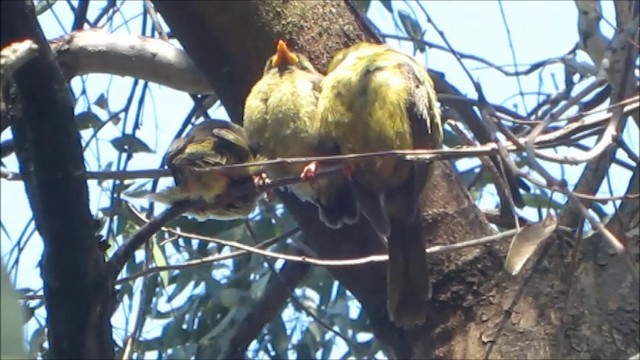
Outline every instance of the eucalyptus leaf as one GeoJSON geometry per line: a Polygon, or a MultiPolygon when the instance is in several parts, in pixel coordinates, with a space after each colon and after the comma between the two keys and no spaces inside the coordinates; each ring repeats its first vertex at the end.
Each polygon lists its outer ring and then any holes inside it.
{"type": "Polygon", "coordinates": [[[390,13],[392,14],[393,12],[392,1],[390,0],[380,0],[381,5],[390,13]]]}
{"type": "Polygon", "coordinates": [[[150,147],[138,138],[130,134],[126,134],[122,136],[112,139],[110,142],[115,149],[119,152],[128,153],[137,153],[141,152],[146,153],[153,153],[150,147]]]}
{"type": "Polygon", "coordinates": [[[398,10],[398,16],[405,32],[408,36],[408,37],[412,39],[414,44],[414,48],[422,53],[425,51],[426,47],[421,41],[425,33],[425,30],[423,30],[421,25],[416,18],[407,12],[402,10],[398,10]]]}
{"type": "Polygon", "coordinates": [[[101,93],[96,100],[92,103],[96,106],[105,111],[109,109],[108,102],[108,101],[104,93],[101,93]]]}
{"type": "MultiPolygon", "coordinates": [[[[0,319],[1,335],[0,339],[2,344],[0,351],[0,357],[4,359],[7,358],[27,358],[23,346],[22,330],[23,320],[23,314],[20,310],[17,299],[17,294],[13,288],[12,283],[8,274],[3,266],[1,266],[0,296],[2,301],[0,301],[0,319]]],[[[36,336],[35,334],[32,338],[33,340],[36,336]]]]}
{"type": "MultiPolygon", "coordinates": [[[[159,267],[163,267],[167,266],[166,258],[164,253],[156,241],[152,241],[152,255],[154,264],[159,267]]],[[[159,272],[160,277],[164,286],[168,286],[169,282],[169,272],[167,270],[159,272]]]]}
{"type": "Polygon", "coordinates": [[[557,219],[548,213],[545,219],[541,222],[524,225],[519,232],[514,237],[511,243],[505,262],[505,270],[512,275],[518,274],[526,262],[539,247],[542,242],[551,235],[557,226],[557,219]]]}
{"type": "Polygon", "coordinates": [[[76,122],[79,130],[91,129],[95,129],[100,127],[104,122],[94,113],[90,111],[82,112],[75,116],[76,122]]]}
{"type": "Polygon", "coordinates": [[[36,4],[35,8],[35,12],[36,16],[42,15],[43,14],[49,10],[57,1],[58,0],[41,0],[36,4]]]}
{"type": "Polygon", "coordinates": [[[371,0],[353,0],[353,3],[354,5],[358,10],[361,14],[366,15],[371,3],[371,0]]]}

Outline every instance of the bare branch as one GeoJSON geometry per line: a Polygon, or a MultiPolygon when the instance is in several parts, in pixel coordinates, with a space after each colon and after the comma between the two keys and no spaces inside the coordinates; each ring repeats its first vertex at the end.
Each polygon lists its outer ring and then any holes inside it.
{"type": "Polygon", "coordinates": [[[189,58],[184,51],[165,41],[158,39],[134,35],[115,33],[110,33],[100,30],[86,30],[74,32],[51,42],[51,46],[68,79],[80,75],[92,73],[104,73],[123,76],[128,76],[153,82],[190,93],[212,93],[211,86],[189,58]]]}

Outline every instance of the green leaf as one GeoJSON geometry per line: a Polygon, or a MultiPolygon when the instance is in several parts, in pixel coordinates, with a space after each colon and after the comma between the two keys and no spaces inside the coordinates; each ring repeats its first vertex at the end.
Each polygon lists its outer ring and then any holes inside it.
{"type": "MultiPolygon", "coordinates": [[[[0,358],[27,358],[23,347],[22,328],[24,320],[18,304],[17,294],[14,289],[9,276],[4,267],[0,265],[1,288],[0,293],[0,312],[2,315],[0,318],[1,337],[2,347],[0,351],[0,358]]],[[[32,340],[36,337],[33,335],[32,340]]]]}
{"type": "Polygon", "coordinates": [[[526,262],[540,246],[544,240],[550,236],[557,226],[557,219],[549,213],[546,218],[541,222],[529,224],[522,227],[512,240],[504,265],[505,270],[512,275],[518,274],[526,262]]]}
{"type": "Polygon", "coordinates": [[[231,322],[234,318],[239,308],[232,308],[223,319],[217,323],[217,325],[208,333],[199,340],[202,342],[215,337],[225,330],[228,330],[231,322]]]}
{"type": "Polygon", "coordinates": [[[422,26],[415,17],[411,16],[408,12],[400,10],[398,12],[398,16],[406,34],[413,40],[413,55],[416,55],[416,50],[423,53],[427,50],[423,42],[422,44],[422,39],[426,30],[422,30],[422,26]]]}
{"type": "Polygon", "coordinates": [[[126,273],[129,275],[133,275],[138,273],[142,271],[142,262],[137,262],[134,255],[127,261],[126,268],[126,273]]]}
{"type": "Polygon", "coordinates": [[[175,277],[176,278],[172,277],[172,280],[175,280],[175,287],[173,287],[172,292],[168,294],[167,298],[167,302],[171,302],[177,297],[194,281],[195,275],[195,271],[190,268],[186,268],[181,270],[175,277]]]}
{"type": "Polygon", "coordinates": [[[150,147],[141,140],[134,136],[130,134],[126,134],[122,136],[115,138],[110,141],[112,145],[117,151],[125,153],[139,153],[137,152],[153,153],[150,147]]]}
{"type": "MultiPolygon", "coordinates": [[[[163,267],[167,265],[166,257],[162,250],[156,241],[152,241],[152,259],[156,266],[163,267]]],[[[166,270],[159,273],[160,278],[164,286],[168,286],[169,282],[169,272],[166,270]]]]}
{"type": "Polygon", "coordinates": [[[236,288],[224,288],[220,293],[220,300],[223,305],[229,308],[236,308],[236,306],[240,301],[244,294],[244,291],[236,288]]]}
{"type": "Polygon", "coordinates": [[[177,346],[172,350],[166,358],[167,360],[180,359],[189,359],[194,357],[197,351],[197,345],[192,343],[188,343],[186,344],[177,346]]]}
{"type": "Polygon", "coordinates": [[[289,345],[290,339],[286,332],[286,328],[281,316],[277,316],[274,320],[269,323],[269,327],[271,336],[271,342],[274,350],[276,354],[276,358],[280,358],[282,359],[287,358],[287,350],[289,345]]]}
{"type": "Polygon", "coordinates": [[[115,114],[108,119],[108,121],[112,122],[113,125],[116,126],[122,121],[122,118],[119,116],[115,114]]]}
{"type": "Polygon", "coordinates": [[[393,13],[392,2],[391,0],[380,0],[381,5],[390,13],[392,14],[393,13]]]}
{"type": "Polygon", "coordinates": [[[466,144],[462,142],[458,135],[453,132],[452,130],[445,126],[443,130],[444,130],[444,137],[443,141],[444,145],[448,146],[449,147],[461,146],[466,145],[466,144]]]}
{"type": "Polygon", "coordinates": [[[76,122],[79,130],[91,129],[95,129],[100,127],[104,122],[94,113],[90,111],[82,112],[75,116],[76,122]]]}
{"type": "Polygon", "coordinates": [[[147,199],[149,195],[154,193],[156,193],[151,191],[147,188],[135,188],[137,189],[128,190],[122,193],[126,196],[133,199],[147,199]]]}
{"type": "Polygon", "coordinates": [[[250,292],[252,298],[256,300],[260,299],[263,295],[266,287],[270,278],[270,273],[267,273],[267,274],[261,277],[256,281],[253,281],[251,285],[250,292]]]}
{"type": "Polygon", "coordinates": [[[564,206],[563,204],[555,200],[549,201],[549,194],[545,191],[543,189],[541,193],[529,194],[523,194],[523,198],[526,206],[537,208],[545,208],[548,206],[556,210],[561,210],[564,206]]]}
{"type": "MultiPolygon", "coordinates": [[[[17,146],[13,140],[14,139],[10,139],[3,141],[0,145],[0,157],[4,158],[14,153],[17,146]]],[[[3,167],[5,167],[4,164],[3,167]]]]}
{"type": "Polygon", "coordinates": [[[315,346],[315,339],[313,339],[313,336],[309,335],[308,331],[304,333],[303,340],[299,341],[296,345],[296,350],[297,358],[302,359],[310,359],[315,358],[314,352],[315,346]]]}
{"type": "Polygon", "coordinates": [[[306,278],[306,279],[303,283],[304,286],[307,286],[315,290],[319,296],[318,307],[320,309],[325,309],[331,300],[332,292],[334,281],[326,269],[322,267],[313,267],[310,273],[306,278]]]}
{"type": "Polygon", "coordinates": [[[421,25],[412,15],[407,12],[402,10],[398,10],[398,15],[405,32],[410,38],[415,39],[421,39],[423,34],[423,30],[421,25]]]}
{"type": "Polygon", "coordinates": [[[414,42],[414,46],[418,51],[423,52],[425,51],[425,45],[420,42],[423,37],[425,32],[422,28],[421,24],[411,15],[407,12],[402,10],[398,10],[398,15],[405,32],[414,42]]]}
{"type": "Polygon", "coordinates": [[[169,222],[166,226],[173,228],[180,228],[183,232],[198,234],[210,237],[215,237],[228,230],[230,230],[243,225],[245,220],[239,219],[238,220],[222,221],[213,219],[209,219],[205,221],[200,221],[186,216],[182,216],[169,222]]]}
{"type": "Polygon", "coordinates": [[[109,107],[108,105],[108,101],[104,93],[101,93],[98,97],[94,102],[93,104],[103,110],[107,111],[109,107]]]}
{"type": "Polygon", "coordinates": [[[58,0],[43,0],[39,2],[38,2],[35,8],[35,12],[36,16],[38,16],[44,13],[50,9],[57,1],[58,0]]]}
{"type": "Polygon", "coordinates": [[[265,217],[262,217],[252,222],[252,226],[255,233],[257,237],[256,241],[261,241],[272,238],[278,234],[277,228],[273,221],[269,218],[265,217]]]}
{"type": "Polygon", "coordinates": [[[352,2],[353,4],[361,14],[366,15],[371,3],[371,0],[355,0],[352,2]]]}
{"type": "MultiPolygon", "coordinates": [[[[43,348],[43,344],[47,341],[46,327],[43,325],[35,330],[29,340],[29,352],[30,358],[36,358],[43,355],[42,352],[43,348]]],[[[4,350],[4,344],[2,354],[4,359],[5,354],[4,350]]],[[[18,358],[27,358],[23,356],[24,357],[15,357],[18,358]]],[[[3,338],[3,344],[5,342],[3,338]]]]}

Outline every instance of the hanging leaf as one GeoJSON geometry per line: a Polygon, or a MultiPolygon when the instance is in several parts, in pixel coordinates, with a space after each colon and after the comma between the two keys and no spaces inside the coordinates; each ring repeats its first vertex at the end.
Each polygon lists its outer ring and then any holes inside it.
{"type": "Polygon", "coordinates": [[[543,241],[550,236],[557,226],[557,219],[548,213],[546,217],[542,222],[529,224],[522,227],[520,231],[514,237],[511,243],[505,262],[505,270],[512,275],[519,273],[525,263],[538,248],[543,241]]]}
{"type": "Polygon", "coordinates": [[[117,115],[113,115],[109,118],[108,122],[109,121],[115,126],[117,126],[122,120],[123,119],[119,116],[117,115]]]}
{"type": "MultiPolygon", "coordinates": [[[[159,267],[163,267],[167,266],[167,263],[165,255],[162,250],[155,240],[151,242],[152,248],[152,256],[154,264],[159,267]]],[[[165,287],[169,285],[169,272],[166,270],[160,272],[160,278],[165,287]]]]}
{"type": "Polygon", "coordinates": [[[550,194],[542,189],[541,192],[537,192],[533,194],[526,194],[528,193],[523,194],[523,198],[526,206],[537,208],[544,208],[550,206],[552,209],[559,210],[563,208],[564,204],[555,200],[549,200],[550,194]]]}
{"type": "Polygon", "coordinates": [[[38,16],[48,11],[57,1],[58,0],[43,0],[39,2],[38,2],[35,8],[35,12],[36,16],[38,16]]]}
{"type": "Polygon", "coordinates": [[[420,24],[412,15],[405,11],[399,9],[398,15],[405,32],[413,41],[415,49],[416,49],[422,53],[426,50],[425,45],[421,43],[423,37],[425,32],[420,24]]]}
{"type": "Polygon", "coordinates": [[[96,99],[93,104],[101,109],[106,111],[109,109],[108,102],[108,101],[104,93],[101,93],[96,99]]]}
{"type": "Polygon", "coordinates": [[[100,127],[104,122],[94,113],[90,111],[82,112],[75,116],[76,122],[79,130],[92,129],[96,129],[100,127]]]}
{"type": "Polygon", "coordinates": [[[444,127],[443,130],[444,135],[443,142],[446,146],[450,147],[463,146],[468,144],[464,142],[463,142],[461,138],[453,131],[447,127],[444,127]]]}
{"type": "Polygon", "coordinates": [[[371,3],[371,0],[354,0],[353,3],[353,4],[362,15],[366,15],[371,3]]]}
{"type": "Polygon", "coordinates": [[[14,153],[16,148],[16,145],[13,139],[8,139],[0,143],[0,157],[3,158],[8,156],[14,153]]]}
{"type": "Polygon", "coordinates": [[[393,13],[392,2],[391,0],[380,0],[380,2],[385,9],[390,13],[392,14],[393,13]]]}
{"type": "Polygon", "coordinates": [[[126,134],[122,136],[115,138],[110,141],[112,145],[116,150],[120,152],[133,153],[143,152],[148,153],[153,153],[149,146],[142,141],[136,137],[130,134],[126,134]]]}

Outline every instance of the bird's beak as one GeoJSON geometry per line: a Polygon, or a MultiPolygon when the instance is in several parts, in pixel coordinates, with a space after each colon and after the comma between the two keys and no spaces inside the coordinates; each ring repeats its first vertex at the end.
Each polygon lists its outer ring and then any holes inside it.
{"type": "Polygon", "coordinates": [[[297,56],[290,52],[286,44],[283,40],[279,40],[277,46],[276,59],[275,57],[274,66],[278,67],[286,65],[293,65],[297,64],[299,60],[297,56]]]}

